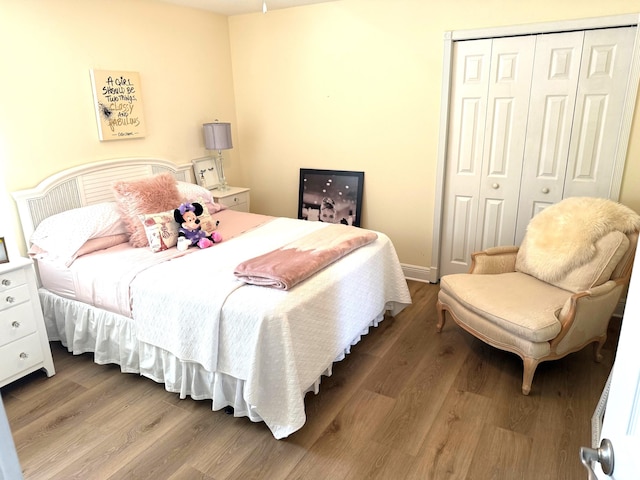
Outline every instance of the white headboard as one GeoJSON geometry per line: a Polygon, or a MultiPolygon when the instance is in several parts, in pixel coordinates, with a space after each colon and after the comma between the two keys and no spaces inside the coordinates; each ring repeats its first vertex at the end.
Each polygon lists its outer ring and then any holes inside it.
{"type": "Polygon", "coordinates": [[[130,181],[169,171],[177,180],[194,183],[192,164],[176,165],[166,160],[134,157],[95,162],[75,167],[59,172],[44,180],[34,188],[13,192],[12,195],[16,202],[22,225],[25,240],[27,243],[33,232],[40,222],[50,216],[71,209],[93,204],[114,200],[112,185],[119,180],[130,181]]]}

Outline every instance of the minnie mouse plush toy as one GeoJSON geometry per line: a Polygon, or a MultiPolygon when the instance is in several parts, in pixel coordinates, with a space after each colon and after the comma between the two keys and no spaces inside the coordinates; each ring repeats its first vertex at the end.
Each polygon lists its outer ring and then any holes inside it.
{"type": "Polygon", "coordinates": [[[218,232],[214,232],[210,234],[201,229],[199,217],[204,211],[202,204],[195,203],[182,203],[179,208],[174,210],[174,218],[176,222],[180,224],[177,248],[182,251],[196,244],[199,248],[207,248],[223,240],[218,232]]]}

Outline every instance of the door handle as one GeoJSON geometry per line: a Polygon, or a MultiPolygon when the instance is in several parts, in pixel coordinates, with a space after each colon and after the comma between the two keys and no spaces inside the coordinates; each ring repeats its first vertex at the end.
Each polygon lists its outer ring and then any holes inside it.
{"type": "Polygon", "coordinates": [[[603,438],[599,448],[595,449],[585,447],[581,447],[580,452],[581,462],[589,472],[589,480],[598,480],[592,466],[592,462],[597,462],[601,464],[602,471],[607,475],[612,474],[614,469],[614,453],[612,444],[609,439],[603,438]]]}

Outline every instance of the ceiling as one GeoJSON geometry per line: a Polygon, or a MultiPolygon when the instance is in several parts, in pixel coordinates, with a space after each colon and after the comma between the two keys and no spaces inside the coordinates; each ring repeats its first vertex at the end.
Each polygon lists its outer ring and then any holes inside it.
{"type": "MultiPolygon", "coordinates": [[[[262,8],[263,0],[161,0],[166,2],[190,7],[202,9],[229,16],[241,14],[261,12],[262,8]]],[[[323,3],[337,0],[265,0],[268,11],[312,4],[323,3]]]]}

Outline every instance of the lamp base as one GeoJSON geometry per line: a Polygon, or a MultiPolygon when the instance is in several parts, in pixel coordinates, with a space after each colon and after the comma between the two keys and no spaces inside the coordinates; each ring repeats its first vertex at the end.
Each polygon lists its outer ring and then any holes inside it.
{"type": "Polygon", "coordinates": [[[227,184],[224,172],[223,162],[223,158],[221,152],[222,151],[218,151],[218,155],[214,159],[214,163],[216,170],[217,175],[220,182],[220,184],[214,188],[223,191],[229,190],[229,186],[227,184]]]}

